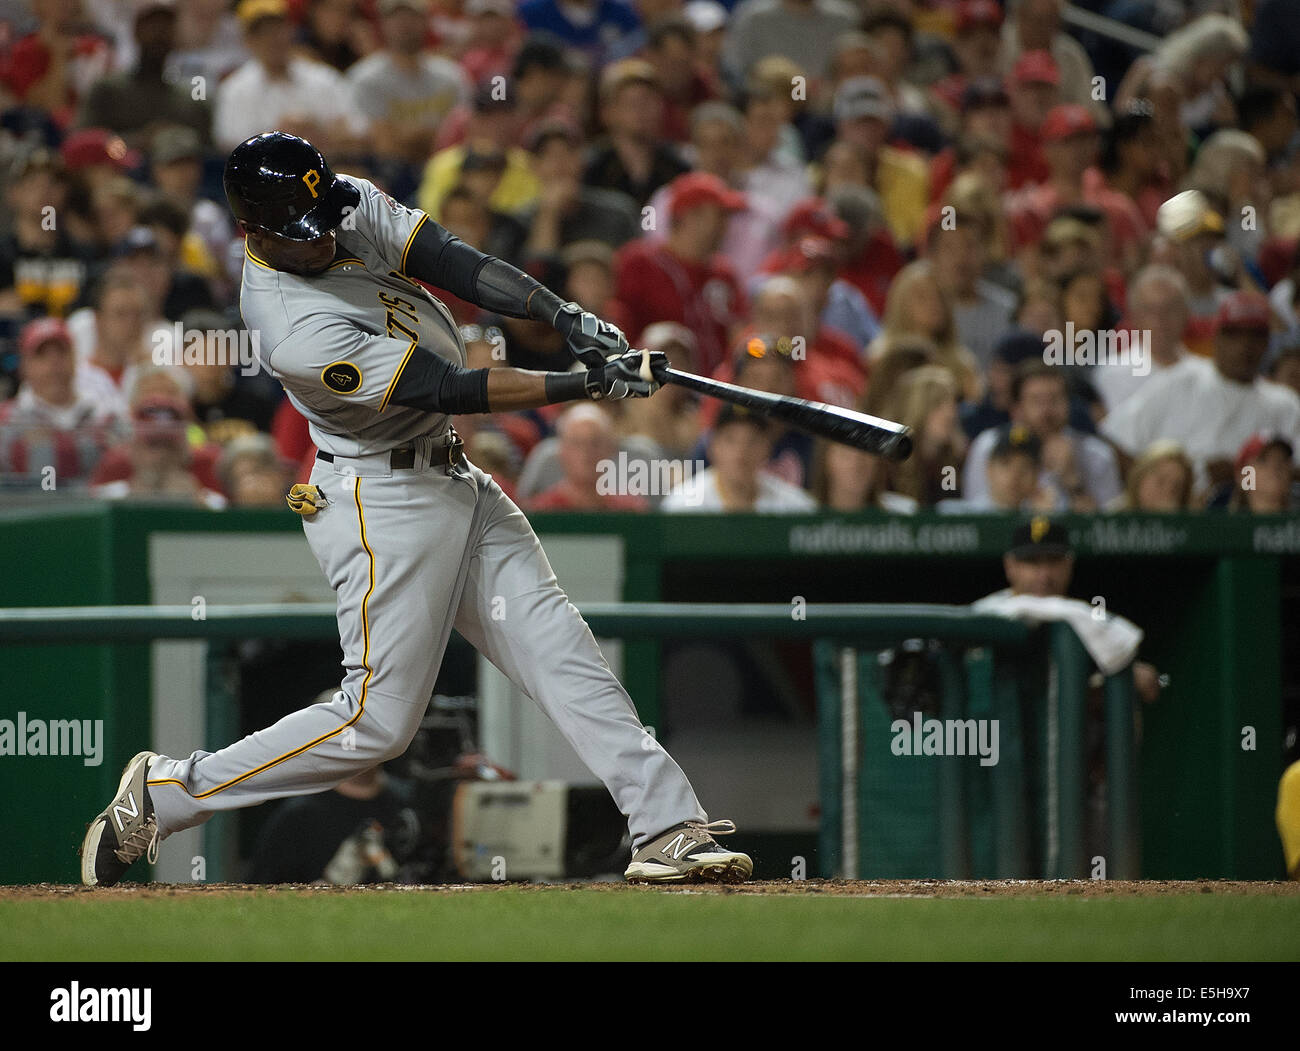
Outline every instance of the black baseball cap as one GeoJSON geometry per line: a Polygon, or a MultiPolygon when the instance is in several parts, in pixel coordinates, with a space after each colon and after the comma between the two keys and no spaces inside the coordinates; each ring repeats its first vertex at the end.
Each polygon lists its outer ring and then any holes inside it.
{"type": "Polygon", "coordinates": [[[1002,337],[995,346],[994,357],[998,360],[1013,367],[1029,359],[1043,357],[1046,345],[1041,335],[1021,329],[1013,329],[1002,337]]]}
{"type": "Polygon", "coordinates": [[[1010,107],[1010,98],[1003,82],[997,77],[982,77],[971,79],[962,92],[960,107],[963,114],[980,108],[989,107],[1010,107]]]}
{"type": "Polygon", "coordinates": [[[156,236],[148,226],[139,225],[131,228],[126,235],[115,244],[112,253],[114,257],[124,257],[141,253],[158,254],[160,249],[156,236]]]}
{"type": "Polygon", "coordinates": [[[770,433],[770,425],[767,418],[744,407],[731,403],[727,403],[722,406],[713,428],[714,433],[734,423],[742,423],[750,425],[765,434],[770,433]]]}
{"type": "Polygon", "coordinates": [[[1068,532],[1064,526],[1043,516],[1036,516],[1015,529],[1008,555],[1021,560],[1054,559],[1068,556],[1073,553],[1068,532]]]}
{"type": "Polygon", "coordinates": [[[990,452],[990,459],[1000,459],[1008,455],[1018,453],[1030,456],[1036,464],[1041,460],[1041,442],[1026,426],[1019,424],[1008,424],[999,428],[993,447],[990,452]]]}
{"type": "Polygon", "coordinates": [[[463,174],[478,171],[504,171],[507,165],[507,160],[504,152],[498,151],[486,151],[472,149],[465,151],[460,170],[463,174]]]}

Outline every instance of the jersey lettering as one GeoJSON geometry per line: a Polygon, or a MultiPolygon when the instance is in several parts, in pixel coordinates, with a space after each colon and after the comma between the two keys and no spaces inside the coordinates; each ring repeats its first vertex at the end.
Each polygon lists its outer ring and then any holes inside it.
{"type": "Polygon", "coordinates": [[[396,338],[399,334],[414,343],[419,341],[418,323],[419,319],[414,305],[402,297],[379,291],[377,295],[379,299],[386,307],[386,331],[389,336],[396,338]]]}

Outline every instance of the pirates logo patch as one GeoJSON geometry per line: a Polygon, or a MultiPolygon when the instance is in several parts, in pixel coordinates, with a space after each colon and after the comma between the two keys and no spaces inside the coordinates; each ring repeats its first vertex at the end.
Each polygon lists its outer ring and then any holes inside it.
{"type": "Polygon", "coordinates": [[[355,392],[361,387],[362,377],[360,370],[350,362],[340,361],[326,366],[322,371],[321,376],[323,384],[332,391],[338,394],[350,394],[355,392]]]}

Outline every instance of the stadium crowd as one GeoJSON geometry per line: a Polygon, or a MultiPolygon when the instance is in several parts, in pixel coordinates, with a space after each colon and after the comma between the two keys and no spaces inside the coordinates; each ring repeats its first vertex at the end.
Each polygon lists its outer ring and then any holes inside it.
{"type": "MultiPolygon", "coordinates": [[[[341,171],[366,177],[478,248],[516,264],[683,368],[756,388],[860,408],[914,428],[916,454],[894,465],[667,387],[652,399],[457,419],[471,456],[528,510],[1055,511],[1291,510],[1300,425],[1300,3],[1289,0],[1095,0],[1078,4],[1131,30],[1124,38],[1067,25],[1060,0],[812,0],[140,0],[0,0],[0,168],[6,205],[0,244],[0,495],[25,490],[230,506],[275,506],[315,455],[305,422],[255,360],[256,333],[241,332],[237,300],[244,250],[220,189],[225,154],[245,137],[272,128],[304,135],[341,171]]],[[[495,316],[438,291],[463,329],[471,367],[569,368],[562,338],[545,325],[495,316]]]]}

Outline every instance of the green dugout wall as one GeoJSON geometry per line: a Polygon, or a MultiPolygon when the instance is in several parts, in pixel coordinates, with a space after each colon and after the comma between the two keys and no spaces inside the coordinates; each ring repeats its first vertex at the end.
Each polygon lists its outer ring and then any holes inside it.
{"type": "MultiPolygon", "coordinates": [[[[1300,520],[1286,517],[1067,516],[1078,558],[1072,595],[1102,602],[1146,629],[1142,655],[1172,677],[1163,699],[1145,710],[1139,764],[1144,876],[1155,878],[1277,878],[1282,863],[1272,817],[1282,760],[1282,694],[1298,680],[1293,666],[1300,586],[1300,520]]],[[[1000,559],[1015,523],[998,517],[916,516],[628,516],[612,515],[536,515],[539,534],[622,539],[624,601],[967,603],[1004,585],[1000,559]]],[[[0,719],[103,719],[103,762],[93,767],[79,758],[0,755],[5,831],[25,849],[0,858],[0,882],[74,881],[80,830],[115,786],[121,763],[151,737],[152,690],[149,645],[9,645],[0,655],[0,719]]],[[[43,510],[0,511],[0,541],[7,556],[0,580],[0,607],[135,604],[150,602],[150,547],[160,533],[173,541],[210,534],[246,534],[252,548],[263,538],[301,536],[298,517],[274,510],[225,512],[88,503],[43,510]]],[[[657,725],[660,711],[660,643],[628,636],[624,652],[625,678],[646,722],[657,725]]]]}

